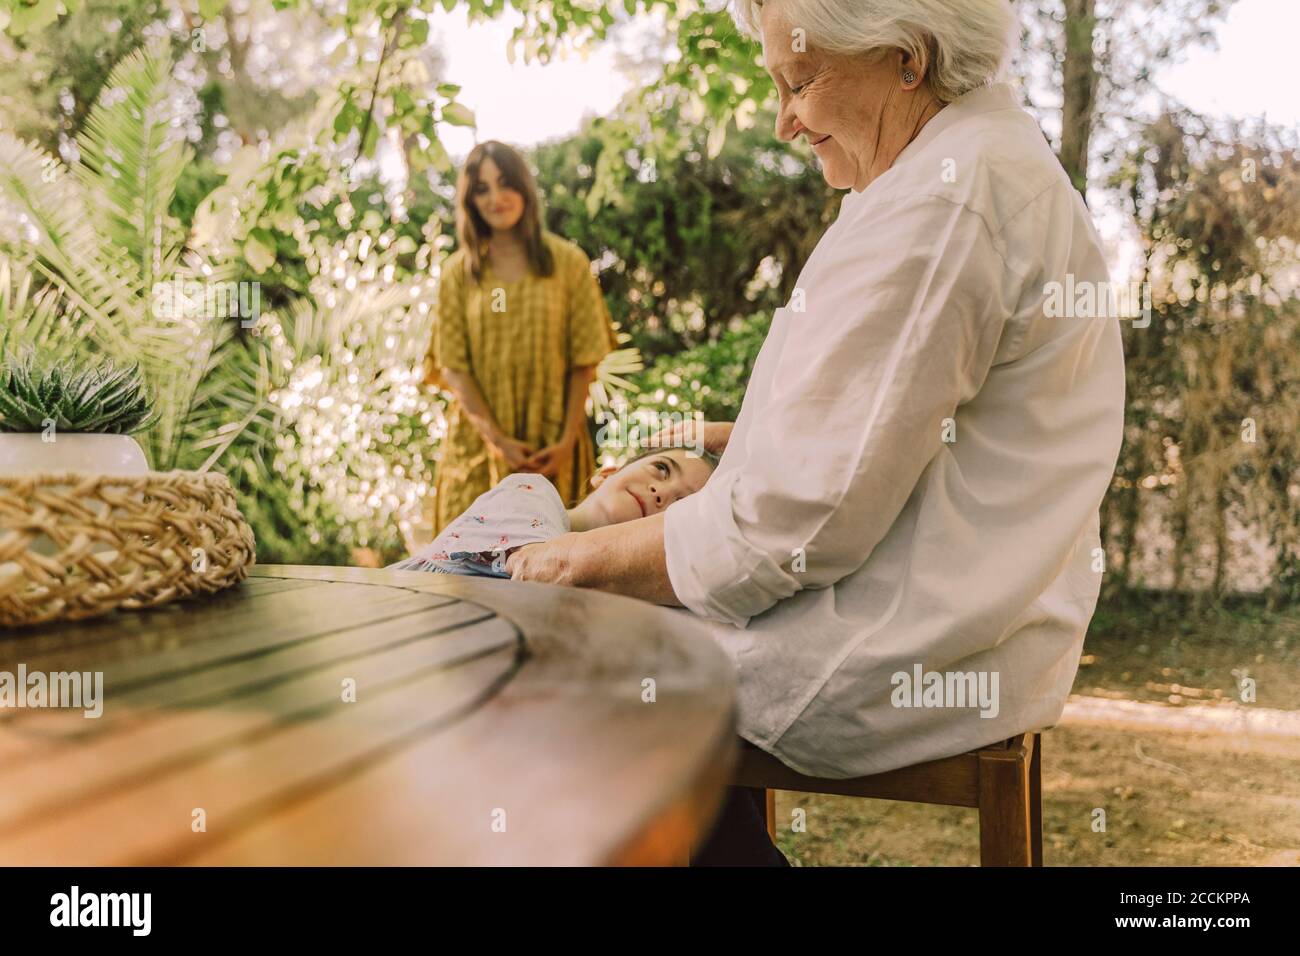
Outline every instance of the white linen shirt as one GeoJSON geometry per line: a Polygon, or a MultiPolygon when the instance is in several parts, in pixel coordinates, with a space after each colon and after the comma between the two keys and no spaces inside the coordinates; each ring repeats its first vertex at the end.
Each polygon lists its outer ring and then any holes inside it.
{"type": "Polygon", "coordinates": [[[723,459],[703,490],[672,505],[665,515],[666,569],[683,606],[704,620],[737,669],[739,733],[799,772],[831,778],[865,775],[965,751],[1057,722],[1072,683],[1100,585],[1098,514],[1123,438],[1124,377],[1121,338],[1116,318],[1051,318],[1044,306],[1048,282],[1107,283],[1107,267],[1088,211],[1013,89],[1001,82],[966,94],[933,116],[888,171],[859,193],[846,194],[839,215],[807,260],[790,303],[776,311],[723,459]],[[914,674],[924,672],[998,674],[996,717],[972,707],[895,706],[896,673],[914,674]]]}

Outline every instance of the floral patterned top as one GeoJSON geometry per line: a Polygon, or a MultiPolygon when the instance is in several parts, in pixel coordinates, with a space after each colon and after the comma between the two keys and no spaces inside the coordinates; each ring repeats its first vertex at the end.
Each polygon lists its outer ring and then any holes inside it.
{"type": "Polygon", "coordinates": [[[524,545],[549,540],[569,531],[570,526],[565,506],[553,484],[540,476],[522,473],[507,476],[495,487],[478,497],[466,512],[454,520],[428,545],[406,560],[390,566],[390,570],[411,570],[445,573],[508,577],[505,565],[510,553],[524,545]]]}

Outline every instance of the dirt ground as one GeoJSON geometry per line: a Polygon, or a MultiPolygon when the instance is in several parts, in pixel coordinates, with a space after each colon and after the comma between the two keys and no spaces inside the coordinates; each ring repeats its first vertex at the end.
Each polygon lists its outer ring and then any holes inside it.
{"type": "MultiPolygon", "coordinates": [[[[1046,865],[1110,866],[1300,865],[1300,739],[1246,742],[1223,735],[1200,735],[1064,725],[1044,736],[1044,853],[1046,865]],[[1105,832],[1094,830],[1097,809],[1104,810],[1105,832]]],[[[1098,616],[1085,647],[1085,658],[1074,688],[1076,694],[1158,702],[1186,707],[1212,705],[1239,697],[1240,675],[1255,678],[1260,706],[1300,711],[1300,612],[1272,616],[1251,608],[1179,616],[1174,623],[1158,623],[1139,608],[1098,616]]],[[[795,865],[977,865],[978,824],[974,810],[781,792],[777,797],[778,844],[795,865]],[[806,812],[806,833],[790,832],[795,808],[806,812]]]]}

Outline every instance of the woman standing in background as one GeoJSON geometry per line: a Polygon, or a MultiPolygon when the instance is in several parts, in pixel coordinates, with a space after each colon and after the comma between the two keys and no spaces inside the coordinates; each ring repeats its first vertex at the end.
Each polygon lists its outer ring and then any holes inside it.
{"type": "Polygon", "coordinates": [[[521,470],[550,478],[569,508],[582,498],[597,464],[585,414],[586,399],[599,362],[616,346],[614,329],[588,258],[577,245],[542,229],[535,179],[520,154],[502,143],[488,140],[472,149],[458,178],[456,201],[458,248],[442,266],[437,319],[426,363],[426,381],[455,396],[447,411],[448,428],[436,474],[434,528],[435,535],[505,476],[521,470]]]}

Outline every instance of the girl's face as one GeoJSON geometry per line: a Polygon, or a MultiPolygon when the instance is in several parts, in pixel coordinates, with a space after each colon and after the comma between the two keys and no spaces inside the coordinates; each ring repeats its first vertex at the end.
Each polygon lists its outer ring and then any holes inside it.
{"type": "Polygon", "coordinates": [[[507,185],[499,167],[491,158],[487,157],[480,164],[476,183],[472,189],[471,200],[479,214],[492,230],[493,234],[508,232],[518,224],[523,214],[525,206],[524,196],[517,190],[507,185]]]}
{"type": "Polygon", "coordinates": [[[604,468],[592,479],[595,489],[583,504],[599,509],[604,524],[616,524],[660,513],[674,502],[701,489],[713,471],[709,464],[697,456],[689,455],[680,449],[671,449],[662,453],[649,455],[616,470],[611,467],[604,468]]]}

